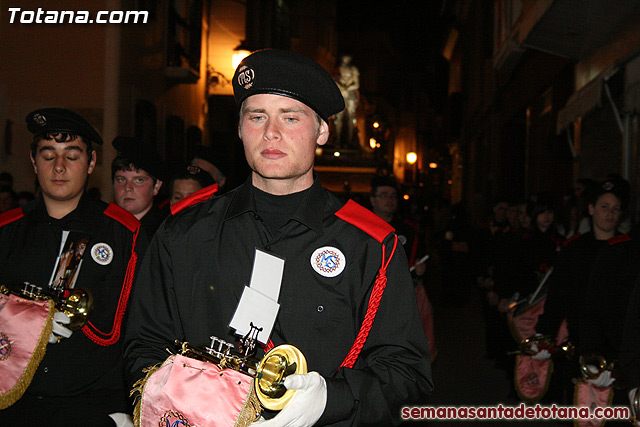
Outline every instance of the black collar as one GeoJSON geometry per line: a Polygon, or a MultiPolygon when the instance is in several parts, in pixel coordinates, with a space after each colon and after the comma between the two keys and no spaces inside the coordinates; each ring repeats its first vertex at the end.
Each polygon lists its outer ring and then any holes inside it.
{"type": "MultiPolygon", "coordinates": [[[[305,225],[319,234],[323,234],[323,223],[325,190],[322,187],[318,175],[314,171],[314,181],[309,191],[292,216],[293,219],[305,225]]],[[[232,198],[230,205],[225,214],[224,221],[229,220],[243,214],[250,213],[256,214],[257,212],[253,191],[253,186],[251,180],[251,176],[235,191],[229,194],[232,198]]]]}

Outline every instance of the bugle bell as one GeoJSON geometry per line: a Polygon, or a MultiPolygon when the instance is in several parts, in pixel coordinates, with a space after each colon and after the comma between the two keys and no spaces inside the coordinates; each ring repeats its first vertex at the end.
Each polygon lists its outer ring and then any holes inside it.
{"type": "Polygon", "coordinates": [[[587,379],[594,379],[598,377],[601,373],[607,370],[614,371],[614,362],[607,363],[606,359],[602,356],[598,354],[589,354],[587,355],[581,355],[579,359],[580,369],[583,377],[587,379]]]}

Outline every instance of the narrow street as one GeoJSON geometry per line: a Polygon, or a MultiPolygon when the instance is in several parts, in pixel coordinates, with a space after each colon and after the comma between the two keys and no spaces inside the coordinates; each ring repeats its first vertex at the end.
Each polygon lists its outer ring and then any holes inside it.
{"type": "MultiPolygon", "coordinates": [[[[436,341],[438,353],[433,365],[433,379],[435,388],[429,405],[434,407],[451,406],[496,406],[501,403],[505,406],[516,407],[521,403],[516,394],[512,391],[512,385],[505,370],[496,368],[494,360],[486,358],[483,318],[480,299],[482,294],[476,289],[471,289],[469,300],[458,305],[446,304],[442,302],[442,286],[435,271],[427,288],[434,307],[435,315],[436,341]]],[[[412,423],[416,425],[430,425],[442,427],[461,426],[510,426],[514,427],[525,426],[568,426],[572,423],[533,421],[492,421],[435,421],[428,423],[412,423]]]]}

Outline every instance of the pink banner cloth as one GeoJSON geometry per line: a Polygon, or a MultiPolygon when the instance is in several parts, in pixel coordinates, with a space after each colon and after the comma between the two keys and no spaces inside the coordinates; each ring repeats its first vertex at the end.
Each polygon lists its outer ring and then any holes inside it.
{"type": "Polygon", "coordinates": [[[173,425],[178,421],[193,427],[227,427],[234,426],[245,401],[249,394],[252,378],[240,372],[229,369],[221,370],[214,364],[193,359],[180,355],[175,355],[167,359],[159,370],[150,376],[143,389],[140,418],[142,427],[156,427],[160,425],[173,425]]]}
{"type": "Polygon", "coordinates": [[[553,369],[553,363],[550,359],[544,360],[534,360],[530,355],[518,355],[516,358],[514,381],[516,390],[521,399],[530,404],[537,402],[543,397],[547,390],[550,379],[553,369]]]}
{"type": "MultiPolygon", "coordinates": [[[[574,404],[578,407],[588,407],[592,409],[596,407],[606,407],[610,405],[613,397],[613,391],[611,387],[598,387],[586,381],[580,381],[575,385],[574,394],[574,404]]],[[[598,427],[604,425],[604,419],[579,419],[574,421],[574,425],[577,427],[598,427]]]]}
{"type": "Polygon", "coordinates": [[[437,354],[437,350],[435,338],[434,325],[434,318],[433,309],[425,289],[420,283],[415,288],[416,297],[418,305],[419,314],[421,319],[422,325],[427,338],[432,362],[437,354]]]}
{"type": "Polygon", "coordinates": [[[556,338],[556,345],[560,345],[569,338],[568,324],[566,319],[565,317],[561,323],[558,330],[556,338]]]}
{"type": "Polygon", "coordinates": [[[513,316],[513,310],[509,311],[507,315],[508,320],[512,325],[511,329],[515,339],[519,343],[523,340],[536,334],[535,327],[538,321],[539,316],[544,313],[544,304],[547,298],[545,298],[516,317],[513,316]]]}
{"type": "Polygon", "coordinates": [[[47,326],[50,322],[50,314],[53,310],[50,306],[50,301],[32,301],[13,295],[0,294],[0,409],[6,408],[15,402],[24,392],[31,382],[34,374],[45,353],[48,340],[47,326]],[[46,332],[47,337],[43,337],[46,332]]]}

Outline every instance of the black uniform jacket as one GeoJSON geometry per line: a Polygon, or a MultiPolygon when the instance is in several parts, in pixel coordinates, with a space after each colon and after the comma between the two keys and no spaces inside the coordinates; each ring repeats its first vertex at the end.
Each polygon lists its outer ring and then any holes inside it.
{"type": "MultiPolygon", "coordinates": [[[[249,284],[256,247],[286,259],[279,301],[280,309],[271,339],[275,345],[290,343],[300,348],[307,358],[309,371],[317,371],[327,379],[328,397],[325,411],[317,425],[340,422],[336,425],[388,425],[399,422],[399,406],[418,401],[424,402],[432,387],[427,341],[421,325],[405,254],[399,243],[386,272],[388,282],[369,336],[353,369],[338,369],[349,350],[363,321],[372,288],[382,263],[382,245],[364,231],[334,215],[343,205],[338,199],[322,187],[317,179],[288,223],[272,237],[256,211],[250,179],[241,186],[221,196],[204,201],[169,217],[157,232],[141,265],[128,325],[126,356],[132,374],[139,378],[141,369],[162,361],[168,356],[165,350],[176,338],[196,345],[209,344],[212,334],[234,344],[237,340],[229,326],[245,284],[249,284]],[[324,277],[311,267],[311,257],[315,250],[326,246],[339,249],[347,259],[344,269],[337,277],[324,277]]],[[[385,240],[387,260],[392,251],[394,236],[392,232],[385,240]]]]}
{"type": "Polygon", "coordinates": [[[608,239],[609,245],[603,248],[598,254],[594,263],[584,303],[579,330],[580,336],[580,346],[577,351],[581,354],[595,353],[602,355],[609,361],[617,361],[619,354],[625,317],[636,279],[640,271],[640,231],[636,228],[628,233],[608,239]]]}
{"type": "Polygon", "coordinates": [[[562,320],[566,318],[567,326],[572,343],[578,347],[580,317],[593,264],[600,250],[608,245],[608,240],[597,240],[592,231],[586,233],[573,236],[565,245],[559,254],[554,270],[548,281],[548,292],[543,314],[539,318],[536,331],[543,334],[556,336],[562,320]]]}
{"type": "MultiPolygon", "coordinates": [[[[42,197],[30,202],[22,208],[23,216],[0,227],[0,283],[12,288],[20,288],[25,281],[47,288],[60,248],[63,230],[79,231],[90,234],[91,238],[85,252],[75,287],[86,289],[93,295],[94,307],[89,317],[89,322],[102,332],[108,333],[113,329],[115,315],[133,248],[135,229],[139,224],[135,217],[117,206],[93,199],[85,195],[81,199],[77,208],[62,219],[54,219],[49,216],[42,197]],[[100,243],[110,247],[110,262],[103,264],[97,263],[91,255],[93,246],[100,243]],[[107,206],[120,220],[106,214],[107,206]]],[[[70,338],[62,339],[59,344],[48,345],[43,360],[26,393],[36,396],[61,398],[93,395],[100,401],[112,399],[126,403],[125,387],[122,362],[122,338],[112,345],[98,345],[87,337],[83,331],[75,331],[70,338]]],[[[113,408],[112,412],[125,410],[126,406],[113,408]]]]}

